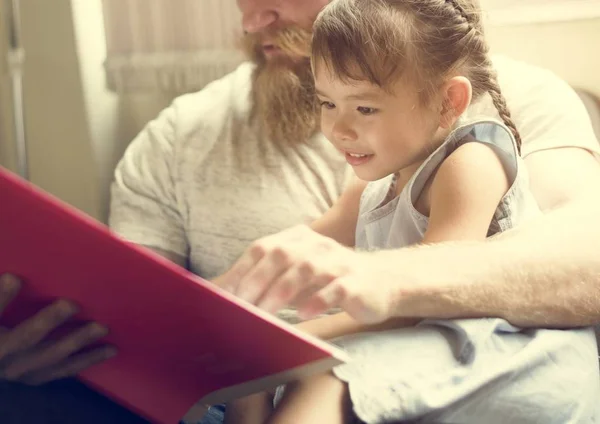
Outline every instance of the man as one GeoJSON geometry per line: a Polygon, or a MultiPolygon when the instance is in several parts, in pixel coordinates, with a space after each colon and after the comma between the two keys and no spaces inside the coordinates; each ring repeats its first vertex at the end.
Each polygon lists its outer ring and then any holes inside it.
{"type": "MultiPolygon", "coordinates": [[[[254,65],[247,64],[200,92],[181,97],[141,132],[131,145],[117,169],[113,191],[110,225],[124,238],[146,246],[210,280],[225,272],[252,241],[291,226],[315,221],[340,199],[330,213],[335,213],[360,193],[352,190],[343,195],[351,170],[318,132],[306,46],[312,21],[328,0],[238,0],[254,65]]],[[[397,270],[406,282],[407,316],[501,316],[521,326],[576,326],[600,322],[600,261],[597,254],[600,243],[600,169],[592,152],[600,153],[584,108],[567,85],[546,72],[504,59],[496,59],[500,82],[524,141],[523,151],[535,197],[546,213],[544,218],[493,243],[432,246],[413,251],[397,270]],[[416,281],[429,281],[429,292],[410,290],[416,281]]],[[[74,313],[66,302],[49,307],[18,328],[0,335],[0,355],[4,380],[38,383],[75,375],[83,369],[115,353],[109,347],[78,354],[83,347],[102,336],[102,328],[92,324],[52,345],[40,345],[46,334],[74,313]]],[[[61,412],[62,422],[79,422],[137,422],[136,417],[111,405],[111,418],[101,415],[110,404],[70,380],[58,386],[43,386],[37,390],[4,382],[0,404],[21,394],[28,397],[31,408],[44,396],[54,402],[53,410],[61,412]]],[[[0,296],[0,308],[7,304],[18,289],[18,282],[6,277],[0,296]]],[[[22,406],[10,409],[15,422],[28,422],[22,406]]],[[[317,222],[313,227],[327,235],[336,230],[317,222]]]]}

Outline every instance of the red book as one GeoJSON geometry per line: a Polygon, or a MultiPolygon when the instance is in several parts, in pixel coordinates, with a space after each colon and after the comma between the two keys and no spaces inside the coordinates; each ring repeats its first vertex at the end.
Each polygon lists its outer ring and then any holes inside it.
{"type": "Polygon", "coordinates": [[[327,370],[347,359],[341,350],[310,336],[240,300],[145,248],[124,241],[111,233],[106,227],[0,167],[0,274],[11,273],[22,278],[24,287],[0,319],[2,325],[12,327],[55,299],[69,299],[80,307],[77,321],[96,321],[108,327],[111,333],[102,341],[116,346],[119,352],[117,356],[82,373],[80,380],[149,420],[159,423],[176,423],[199,404],[214,404],[273,387],[300,377],[327,370]]]}

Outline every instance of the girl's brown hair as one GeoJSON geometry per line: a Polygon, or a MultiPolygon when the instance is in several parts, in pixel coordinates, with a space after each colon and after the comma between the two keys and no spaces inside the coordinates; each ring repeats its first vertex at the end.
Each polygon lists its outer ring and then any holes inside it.
{"type": "Polygon", "coordinates": [[[485,40],[480,9],[476,0],[335,0],[319,14],[313,29],[312,54],[314,67],[323,64],[334,74],[345,80],[365,80],[388,90],[397,78],[406,76],[419,85],[421,98],[426,105],[446,78],[458,71],[471,81],[474,101],[488,92],[501,118],[514,135],[520,152],[521,138],[512,119],[504,97],[501,92],[493,66],[488,54],[489,48],[485,40]]]}

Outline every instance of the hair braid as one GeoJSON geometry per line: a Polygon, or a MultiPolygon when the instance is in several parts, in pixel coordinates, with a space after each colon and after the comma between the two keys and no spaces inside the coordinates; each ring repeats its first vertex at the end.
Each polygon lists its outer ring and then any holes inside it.
{"type": "Polygon", "coordinates": [[[489,66],[489,82],[488,91],[498,112],[500,117],[506,126],[510,129],[514,136],[516,142],[518,153],[521,154],[522,139],[513,120],[504,96],[501,91],[497,78],[497,73],[489,66]]]}
{"type": "MultiPolygon", "coordinates": [[[[504,96],[501,91],[497,78],[497,74],[488,56],[488,46],[484,39],[482,30],[480,29],[478,34],[482,47],[479,52],[483,56],[482,65],[480,69],[485,75],[481,78],[484,82],[483,85],[490,96],[494,105],[497,110],[500,117],[504,123],[511,131],[515,139],[519,155],[521,152],[522,139],[513,120],[504,96]]],[[[451,5],[469,25],[469,30],[473,30],[477,27],[481,27],[481,24],[476,22],[475,24],[471,21],[470,16],[465,10],[458,0],[445,0],[445,2],[451,5]]]]}
{"type": "Polygon", "coordinates": [[[471,26],[471,21],[469,16],[465,10],[460,3],[456,0],[445,0],[447,4],[448,3],[457,11],[458,11],[460,15],[464,18],[467,23],[471,26]]]}

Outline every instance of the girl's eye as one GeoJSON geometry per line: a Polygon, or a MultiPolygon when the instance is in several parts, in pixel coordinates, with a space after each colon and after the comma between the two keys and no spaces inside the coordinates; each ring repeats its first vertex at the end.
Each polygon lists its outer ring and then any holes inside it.
{"type": "Polygon", "coordinates": [[[357,108],[357,110],[358,112],[364,115],[371,115],[375,114],[378,110],[374,108],[368,107],[361,107],[363,106],[357,108]]]}
{"type": "Polygon", "coordinates": [[[321,107],[327,109],[334,109],[336,105],[330,102],[325,101],[321,101],[320,104],[321,107]]]}

